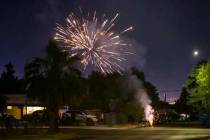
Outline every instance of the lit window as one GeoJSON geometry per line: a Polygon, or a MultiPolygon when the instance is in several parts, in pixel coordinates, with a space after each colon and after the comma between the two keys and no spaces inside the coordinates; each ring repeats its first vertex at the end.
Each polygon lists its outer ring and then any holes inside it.
{"type": "Polygon", "coordinates": [[[28,106],[27,109],[27,114],[30,114],[34,112],[35,111],[40,110],[44,110],[44,107],[34,106],[28,106]]]}
{"type": "Polygon", "coordinates": [[[7,109],[12,109],[12,106],[7,106],[7,109]]]}

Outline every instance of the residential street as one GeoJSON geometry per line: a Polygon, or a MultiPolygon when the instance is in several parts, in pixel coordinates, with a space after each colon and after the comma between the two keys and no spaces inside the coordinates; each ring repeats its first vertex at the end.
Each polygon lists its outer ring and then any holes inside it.
{"type": "Polygon", "coordinates": [[[86,137],[86,139],[97,140],[149,140],[153,139],[164,140],[176,140],[181,139],[179,140],[188,139],[192,139],[203,138],[210,135],[210,130],[208,129],[204,129],[184,128],[180,128],[160,127],[155,127],[151,128],[150,127],[146,128],[139,128],[124,130],[98,130],[80,131],[78,134],[82,137],[86,137]]]}
{"type": "Polygon", "coordinates": [[[3,140],[21,140],[25,139],[30,140],[61,140],[67,140],[71,139],[67,137],[73,134],[77,137],[73,139],[84,140],[136,140],[182,140],[186,139],[193,140],[206,140],[210,139],[206,137],[210,136],[210,131],[209,129],[189,128],[181,128],[159,127],[137,128],[128,128],[130,129],[122,128],[118,128],[96,127],[80,127],[82,128],[76,127],[77,128],[70,127],[72,128],[62,128],[59,137],[56,138],[54,135],[45,134],[37,135],[24,135],[10,136],[3,138],[0,139],[3,140]]]}

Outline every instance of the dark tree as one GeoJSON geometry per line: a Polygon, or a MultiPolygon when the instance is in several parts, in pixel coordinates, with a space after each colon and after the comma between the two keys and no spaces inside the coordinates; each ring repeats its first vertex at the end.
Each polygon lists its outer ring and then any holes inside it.
{"type": "Polygon", "coordinates": [[[188,105],[187,101],[188,102],[190,95],[190,94],[185,87],[184,89],[183,87],[181,94],[179,98],[176,102],[175,104],[175,108],[176,112],[181,113],[187,113],[187,114],[191,112],[191,107],[192,106],[188,105]]]}
{"type": "Polygon", "coordinates": [[[136,76],[142,83],[143,86],[141,87],[144,88],[150,99],[151,99],[152,103],[151,105],[155,108],[159,108],[160,106],[160,100],[159,95],[155,86],[151,83],[147,81],[145,77],[144,72],[141,71],[135,68],[130,69],[132,70],[132,74],[136,76]]]}
{"type": "Polygon", "coordinates": [[[153,84],[149,82],[145,82],[144,86],[148,95],[152,102],[152,104],[151,105],[155,108],[157,109],[160,108],[160,99],[156,88],[153,84]]]}
{"type": "MultiPolygon", "coordinates": [[[[115,73],[107,75],[100,74],[99,72],[92,72],[90,76],[89,76],[87,80],[88,82],[88,89],[86,93],[86,97],[83,103],[87,107],[92,108],[96,108],[105,111],[112,111],[122,113],[133,119],[130,120],[138,120],[140,116],[141,117],[143,112],[142,108],[140,104],[136,99],[136,89],[132,88],[133,86],[134,85],[130,85],[129,80],[130,74],[121,75],[117,73],[115,73]]],[[[143,72],[135,68],[132,68],[132,74],[136,76],[142,84],[136,86],[143,88],[151,99],[152,100],[152,104],[154,107],[158,107],[160,103],[159,100],[158,94],[156,88],[150,83],[146,81],[145,82],[145,77],[143,72]]]]}
{"type": "Polygon", "coordinates": [[[55,132],[58,128],[58,113],[59,107],[63,106],[64,104],[64,99],[72,94],[75,94],[72,92],[78,92],[78,90],[77,83],[80,83],[76,79],[81,76],[80,75],[79,71],[77,71],[74,67],[75,58],[69,58],[67,52],[62,51],[59,47],[57,47],[56,43],[52,41],[49,41],[49,43],[46,49],[46,57],[42,59],[43,58],[36,58],[31,61],[31,62],[26,64],[25,67],[25,77],[24,75],[26,82],[26,91],[29,96],[32,97],[39,99],[47,108],[49,115],[49,120],[50,130],[55,132]]]}
{"type": "Polygon", "coordinates": [[[9,63],[5,65],[5,69],[1,75],[0,84],[0,89],[1,93],[8,94],[16,94],[21,92],[21,84],[17,77],[16,75],[15,77],[15,73],[14,66],[10,63],[9,63]]]}
{"type": "Polygon", "coordinates": [[[86,94],[86,100],[84,100],[84,105],[85,103],[86,107],[92,108],[96,108],[106,111],[116,110],[116,104],[120,99],[121,90],[120,83],[120,75],[116,73],[108,75],[106,75],[106,76],[98,72],[92,72],[90,76],[88,78],[88,88],[86,94]]]}
{"type": "Polygon", "coordinates": [[[0,114],[3,115],[6,109],[7,105],[6,100],[7,102],[7,97],[0,95],[0,114]]]}
{"type": "Polygon", "coordinates": [[[144,83],[146,82],[145,76],[144,72],[137,69],[138,68],[133,67],[132,69],[131,67],[131,71],[133,75],[134,75],[140,80],[144,83]]]}

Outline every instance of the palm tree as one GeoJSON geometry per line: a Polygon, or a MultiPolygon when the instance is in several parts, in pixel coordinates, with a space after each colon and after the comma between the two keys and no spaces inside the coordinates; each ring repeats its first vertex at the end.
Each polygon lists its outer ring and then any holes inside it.
{"type": "Polygon", "coordinates": [[[35,58],[31,61],[25,65],[25,75],[24,75],[26,82],[26,91],[29,97],[31,97],[38,98],[47,108],[50,117],[49,118],[49,122],[50,130],[55,131],[57,130],[58,126],[58,115],[59,107],[63,105],[64,104],[63,100],[63,96],[70,93],[71,92],[71,88],[67,88],[67,87],[71,87],[67,79],[72,78],[76,78],[80,77],[80,74],[78,70],[74,68],[74,62],[77,60],[74,58],[69,58],[66,52],[61,50],[58,46],[57,48],[56,42],[50,41],[46,49],[46,56],[44,59],[40,58],[35,58]]]}

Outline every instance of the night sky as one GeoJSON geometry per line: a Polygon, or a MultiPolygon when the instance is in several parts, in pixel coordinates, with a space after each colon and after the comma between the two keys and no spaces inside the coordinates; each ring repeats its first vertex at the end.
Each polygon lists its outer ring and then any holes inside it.
{"type": "Polygon", "coordinates": [[[160,96],[162,97],[166,90],[168,97],[177,97],[186,79],[188,74],[192,69],[193,64],[203,59],[210,58],[210,0],[15,0],[1,0],[0,9],[0,45],[1,49],[0,54],[0,72],[3,72],[3,67],[6,63],[11,62],[14,64],[18,75],[22,77],[24,64],[33,57],[39,57],[44,55],[44,48],[46,45],[49,38],[53,35],[56,22],[57,23],[64,23],[66,16],[72,12],[79,12],[78,8],[81,7],[84,12],[97,10],[98,14],[101,15],[105,13],[109,16],[113,16],[117,11],[120,15],[117,21],[117,31],[129,26],[133,25],[135,30],[127,34],[127,37],[136,42],[137,46],[139,46],[140,50],[137,54],[142,55],[138,60],[140,68],[145,72],[147,80],[151,81],[156,86],[160,92],[160,96]],[[196,57],[193,56],[193,51],[197,49],[200,53],[200,55],[196,57]]]}

